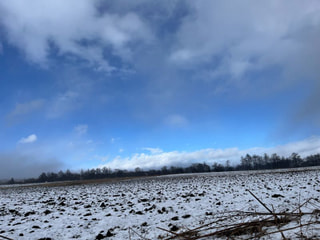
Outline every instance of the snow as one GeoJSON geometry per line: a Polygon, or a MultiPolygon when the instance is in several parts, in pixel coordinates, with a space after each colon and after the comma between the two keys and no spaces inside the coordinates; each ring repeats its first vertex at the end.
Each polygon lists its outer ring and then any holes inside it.
{"type": "MultiPolygon", "coordinates": [[[[266,212],[266,209],[246,190],[248,189],[264,202],[267,206],[276,210],[276,212],[291,211],[310,198],[320,199],[320,170],[316,169],[289,171],[268,171],[191,174],[144,178],[106,183],[87,184],[68,186],[30,186],[4,187],[0,188],[0,235],[15,239],[38,239],[47,237],[53,239],[95,239],[100,232],[104,237],[109,232],[107,239],[141,239],[141,235],[148,239],[157,239],[171,235],[157,227],[170,230],[174,226],[179,228],[178,232],[206,224],[229,214],[234,211],[266,212]],[[279,194],[279,197],[271,197],[275,194],[279,194]]],[[[285,233],[292,238],[296,236],[294,231],[285,233]]],[[[231,223],[234,219],[229,218],[223,224],[231,223]]],[[[272,238],[277,238],[281,239],[281,235],[274,234],[272,238]]],[[[289,223],[286,227],[290,227],[293,223],[289,223]]],[[[303,209],[307,212],[311,209],[303,209]]],[[[243,218],[237,221],[244,221],[243,218]]]]}

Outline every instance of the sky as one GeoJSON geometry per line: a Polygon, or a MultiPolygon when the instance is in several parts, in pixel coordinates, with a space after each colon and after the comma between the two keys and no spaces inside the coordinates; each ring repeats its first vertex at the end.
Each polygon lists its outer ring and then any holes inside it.
{"type": "Polygon", "coordinates": [[[236,164],[245,153],[255,154],[276,153],[286,156],[296,152],[303,156],[320,152],[320,43],[320,4],[318,0],[302,1],[296,0],[244,1],[193,1],[165,0],[161,1],[131,0],[47,0],[9,0],[0,3],[0,179],[9,178],[37,177],[41,172],[56,171],[69,169],[74,171],[105,166],[113,169],[156,168],[175,165],[185,166],[196,162],[225,163],[227,159],[236,164]]]}

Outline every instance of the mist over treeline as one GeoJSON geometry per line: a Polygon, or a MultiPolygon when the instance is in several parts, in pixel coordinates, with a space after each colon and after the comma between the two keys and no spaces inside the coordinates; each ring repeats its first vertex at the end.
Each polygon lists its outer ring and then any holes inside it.
{"type": "Polygon", "coordinates": [[[160,169],[154,169],[144,170],[139,167],[131,171],[120,169],[112,169],[107,167],[99,168],[94,168],[86,170],[82,170],[79,172],[71,172],[70,170],[55,172],[42,172],[38,178],[31,178],[17,181],[13,177],[5,184],[28,183],[37,183],[61,181],[85,180],[109,178],[130,177],[151,176],[173,174],[190,173],[213,172],[231,171],[254,170],[279,169],[286,168],[291,168],[315,166],[320,166],[320,154],[309,155],[303,159],[298,153],[293,153],[288,157],[279,156],[275,153],[271,155],[266,154],[262,155],[253,155],[247,154],[241,157],[240,163],[236,165],[232,165],[228,159],[224,164],[214,162],[211,166],[206,163],[194,163],[187,167],[168,166],[164,166],[160,169]]]}

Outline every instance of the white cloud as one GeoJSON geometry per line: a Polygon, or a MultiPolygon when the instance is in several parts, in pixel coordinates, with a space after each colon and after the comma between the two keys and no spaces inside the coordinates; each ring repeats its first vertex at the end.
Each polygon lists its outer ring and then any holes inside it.
{"type": "Polygon", "coordinates": [[[174,114],[167,116],[164,121],[165,124],[171,127],[181,128],[182,127],[186,127],[188,125],[188,121],[184,116],[177,114],[174,114]]]}
{"type": "Polygon", "coordinates": [[[135,14],[129,12],[121,15],[114,13],[99,12],[98,7],[101,1],[95,0],[71,0],[67,1],[59,0],[50,1],[32,0],[27,2],[19,0],[13,0],[11,1],[5,1],[0,3],[0,20],[6,31],[9,42],[24,51],[28,59],[36,63],[46,65],[48,61],[48,57],[52,52],[52,46],[57,49],[57,54],[62,55],[72,55],[88,61],[90,64],[106,71],[111,71],[115,68],[109,64],[108,60],[104,58],[104,47],[111,47],[114,54],[125,52],[130,52],[130,43],[140,40],[149,39],[150,32],[144,22],[135,14]]]}
{"type": "Polygon", "coordinates": [[[230,64],[230,74],[235,78],[239,78],[251,67],[251,63],[250,63],[247,61],[235,61],[230,64]]]}
{"type": "Polygon", "coordinates": [[[70,112],[78,108],[80,108],[81,104],[80,103],[81,97],[79,93],[75,91],[70,90],[66,92],[58,95],[51,100],[48,106],[47,113],[47,117],[50,118],[57,118],[61,116],[66,113],[70,112]]]}
{"type": "MultiPolygon", "coordinates": [[[[286,1],[258,1],[246,0],[233,3],[226,1],[184,1],[189,13],[179,19],[173,10],[181,4],[175,1],[153,4],[143,1],[136,3],[129,1],[121,1],[117,3],[108,3],[108,8],[100,8],[104,1],[94,0],[53,0],[44,2],[39,0],[22,1],[18,0],[0,2],[0,21],[6,30],[8,41],[25,52],[27,57],[33,62],[45,64],[52,53],[52,49],[56,49],[58,55],[69,55],[78,57],[85,60],[96,69],[102,69],[106,71],[112,71],[116,68],[105,56],[106,51],[125,60],[131,59],[131,54],[137,46],[150,42],[160,46],[171,63],[184,67],[196,68],[203,63],[209,65],[210,70],[222,74],[229,74],[236,77],[240,77],[248,71],[261,68],[265,68],[271,65],[280,65],[288,75],[292,72],[308,74],[318,72],[317,68],[319,60],[319,49],[316,45],[319,38],[320,13],[320,3],[316,0],[310,0],[307,5],[298,0],[286,1]],[[152,30],[163,26],[163,21],[174,22],[176,30],[169,35],[164,33],[155,37],[152,30]],[[156,16],[145,16],[153,8],[158,8],[156,16]],[[219,59],[218,63],[210,64],[211,59],[219,59]]],[[[139,58],[146,57],[140,54],[139,58]]]]}
{"type": "MultiPolygon", "coordinates": [[[[81,124],[76,126],[75,125],[74,130],[77,134],[78,135],[80,136],[86,134],[88,130],[88,125],[84,124],[81,124]]],[[[88,141],[87,142],[88,144],[88,141]]]]}
{"type": "Polygon", "coordinates": [[[209,149],[204,149],[199,151],[191,152],[181,152],[177,151],[169,152],[162,152],[146,154],[144,153],[137,153],[130,157],[121,158],[120,155],[104,165],[111,168],[133,169],[137,167],[148,169],[151,168],[159,168],[163,166],[186,166],[192,163],[196,163],[205,161],[212,164],[213,160],[218,161],[226,160],[231,159],[237,156],[240,157],[239,149],[227,149],[223,150],[209,149]]]}
{"type": "Polygon", "coordinates": [[[34,134],[33,134],[29,135],[29,136],[25,138],[21,138],[18,143],[25,144],[29,143],[33,143],[33,142],[37,141],[37,136],[34,134]]]}
{"type": "Polygon", "coordinates": [[[231,3],[227,1],[212,1],[192,1],[188,2],[192,10],[190,14],[184,18],[177,32],[173,47],[169,56],[170,61],[182,67],[197,68],[204,63],[209,63],[214,59],[220,60],[210,66],[210,71],[215,71],[218,75],[227,74],[240,79],[247,71],[266,68],[275,65],[281,67],[285,74],[295,77],[294,71],[300,75],[309,76],[318,70],[315,64],[320,60],[319,54],[320,48],[314,45],[320,35],[319,29],[320,23],[320,1],[309,1],[307,5],[297,1],[281,1],[273,0],[261,2],[248,0],[231,3]]]}
{"type": "Polygon", "coordinates": [[[122,140],[118,137],[112,137],[110,140],[111,145],[112,144],[116,144],[114,143],[119,142],[119,140],[122,140]]]}
{"type": "Polygon", "coordinates": [[[152,154],[158,154],[163,152],[163,150],[159,148],[153,148],[148,147],[141,149],[144,150],[148,151],[152,154]]]}
{"type": "Polygon", "coordinates": [[[280,154],[278,155],[288,156],[292,153],[294,152],[298,153],[303,157],[313,154],[320,153],[320,137],[319,137],[313,136],[315,137],[311,137],[304,140],[277,146],[269,149],[268,153],[274,152],[280,154]]]}
{"type": "Polygon", "coordinates": [[[96,159],[104,163],[108,161],[110,157],[108,155],[104,156],[96,155],[95,154],[94,159],[96,159]]]}
{"type": "Polygon", "coordinates": [[[174,62],[185,62],[192,61],[193,54],[192,53],[192,52],[186,49],[181,49],[179,50],[178,50],[172,53],[171,57],[170,55],[170,60],[174,62]]]}
{"type": "Polygon", "coordinates": [[[34,112],[39,110],[44,106],[45,102],[45,100],[41,99],[38,99],[23,103],[17,103],[14,109],[7,115],[7,119],[9,120],[13,120],[15,118],[20,117],[24,115],[27,115],[34,112]]]}
{"type": "Polygon", "coordinates": [[[182,152],[180,151],[164,152],[158,148],[157,151],[152,151],[155,149],[149,148],[151,152],[150,154],[142,153],[137,153],[130,157],[121,157],[119,156],[107,163],[99,166],[100,167],[109,167],[115,169],[119,168],[132,170],[138,167],[146,169],[155,168],[159,168],[163,166],[187,166],[193,163],[200,163],[205,162],[208,164],[212,164],[215,162],[224,163],[228,160],[234,163],[238,163],[241,157],[248,153],[261,155],[265,153],[269,154],[276,153],[281,156],[288,156],[294,152],[299,154],[303,157],[313,154],[320,153],[320,137],[312,137],[307,139],[283,145],[276,146],[271,148],[265,148],[259,147],[241,150],[237,148],[219,149],[215,149],[209,148],[191,152],[182,152]]]}

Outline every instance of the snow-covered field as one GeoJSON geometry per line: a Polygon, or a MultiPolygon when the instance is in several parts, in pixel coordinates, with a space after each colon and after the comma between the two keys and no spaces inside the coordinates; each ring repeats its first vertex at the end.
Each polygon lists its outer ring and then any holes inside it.
{"type": "MultiPolygon", "coordinates": [[[[310,198],[316,198],[312,206],[305,205],[301,210],[307,212],[314,211],[313,218],[319,218],[317,212],[320,208],[320,169],[304,171],[278,171],[215,173],[167,176],[129,180],[109,183],[65,186],[0,187],[0,235],[13,239],[109,239],[162,239],[172,235],[158,228],[158,227],[177,232],[198,227],[229,215],[235,211],[268,212],[246,189],[251,191],[269,207],[276,212],[291,211],[310,198]]],[[[317,235],[320,239],[319,223],[303,231],[311,236],[317,235]]],[[[300,228],[284,233],[287,238],[297,238],[300,228]]],[[[223,224],[232,223],[235,219],[227,217],[223,224]]],[[[273,239],[281,238],[280,233],[267,237],[273,239]]],[[[245,221],[245,218],[237,217],[238,221],[245,221]]]]}

